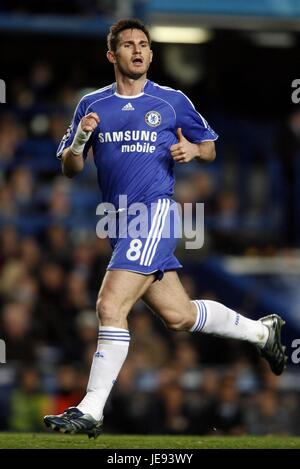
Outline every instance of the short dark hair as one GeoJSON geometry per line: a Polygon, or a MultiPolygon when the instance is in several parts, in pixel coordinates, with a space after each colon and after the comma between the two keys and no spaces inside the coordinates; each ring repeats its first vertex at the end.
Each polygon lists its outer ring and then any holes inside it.
{"type": "Polygon", "coordinates": [[[149,31],[146,27],[140,20],[136,19],[122,19],[110,27],[110,31],[107,37],[107,45],[109,50],[116,51],[118,42],[118,35],[123,31],[129,29],[137,29],[143,31],[147,38],[150,46],[151,44],[151,40],[149,31]]]}

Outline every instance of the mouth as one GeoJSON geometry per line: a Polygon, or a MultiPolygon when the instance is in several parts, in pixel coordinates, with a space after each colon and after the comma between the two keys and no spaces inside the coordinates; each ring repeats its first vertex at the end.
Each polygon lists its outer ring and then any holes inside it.
{"type": "Polygon", "coordinates": [[[142,65],[143,63],[143,59],[139,57],[135,58],[132,60],[132,62],[135,66],[136,65],[142,65]]]}

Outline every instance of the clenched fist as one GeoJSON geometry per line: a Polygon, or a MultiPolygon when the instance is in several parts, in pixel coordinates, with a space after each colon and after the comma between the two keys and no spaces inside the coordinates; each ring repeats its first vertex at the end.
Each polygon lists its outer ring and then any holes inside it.
{"type": "Polygon", "coordinates": [[[74,155],[81,155],[83,151],[85,145],[89,139],[92,133],[96,128],[100,120],[99,116],[96,113],[92,112],[82,118],[77,128],[75,136],[73,141],[70,147],[71,150],[74,155]]]}
{"type": "Polygon", "coordinates": [[[100,119],[97,113],[91,112],[82,118],[80,122],[81,129],[85,132],[91,132],[95,130],[97,126],[100,122],[100,119]]]}

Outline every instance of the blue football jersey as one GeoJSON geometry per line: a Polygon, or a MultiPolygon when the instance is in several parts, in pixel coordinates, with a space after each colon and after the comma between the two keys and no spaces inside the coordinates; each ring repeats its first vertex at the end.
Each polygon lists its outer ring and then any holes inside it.
{"type": "Polygon", "coordinates": [[[182,92],[147,80],[143,90],[139,95],[131,96],[118,95],[115,83],[84,96],[80,101],[75,111],[72,122],[58,148],[57,155],[60,159],[63,150],[72,143],[78,125],[83,116],[91,112],[97,113],[100,119],[100,123],[92,134],[85,146],[83,156],[87,156],[88,150],[92,147],[95,164],[97,168],[98,178],[103,197],[103,201],[111,203],[117,208],[119,207],[119,195],[126,195],[128,205],[135,202],[149,203],[160,198],[173,196],[174,182],[173,168],[174,162],[170,153],[170,147],[178,141],[176,134],[178,127],[182,128],[183,135],[192,143],[217,140],[218,136],[210,127],[204,118],[196,110],[193,104],[182,92]]]}

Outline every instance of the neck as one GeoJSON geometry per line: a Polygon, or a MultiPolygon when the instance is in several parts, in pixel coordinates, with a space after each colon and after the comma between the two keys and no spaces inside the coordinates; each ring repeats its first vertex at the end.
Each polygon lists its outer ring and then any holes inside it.
{"type": "Polygon", "coordinates": [[[117,93],[121,95],[130,96],[134,96],[139,94],[142,93],[146,80],[146,75],[144,75],[138,79],[137,80],[131,79],[123,75],[119,75],[121,76],[116,76],[117,89],[117,93]]]}

